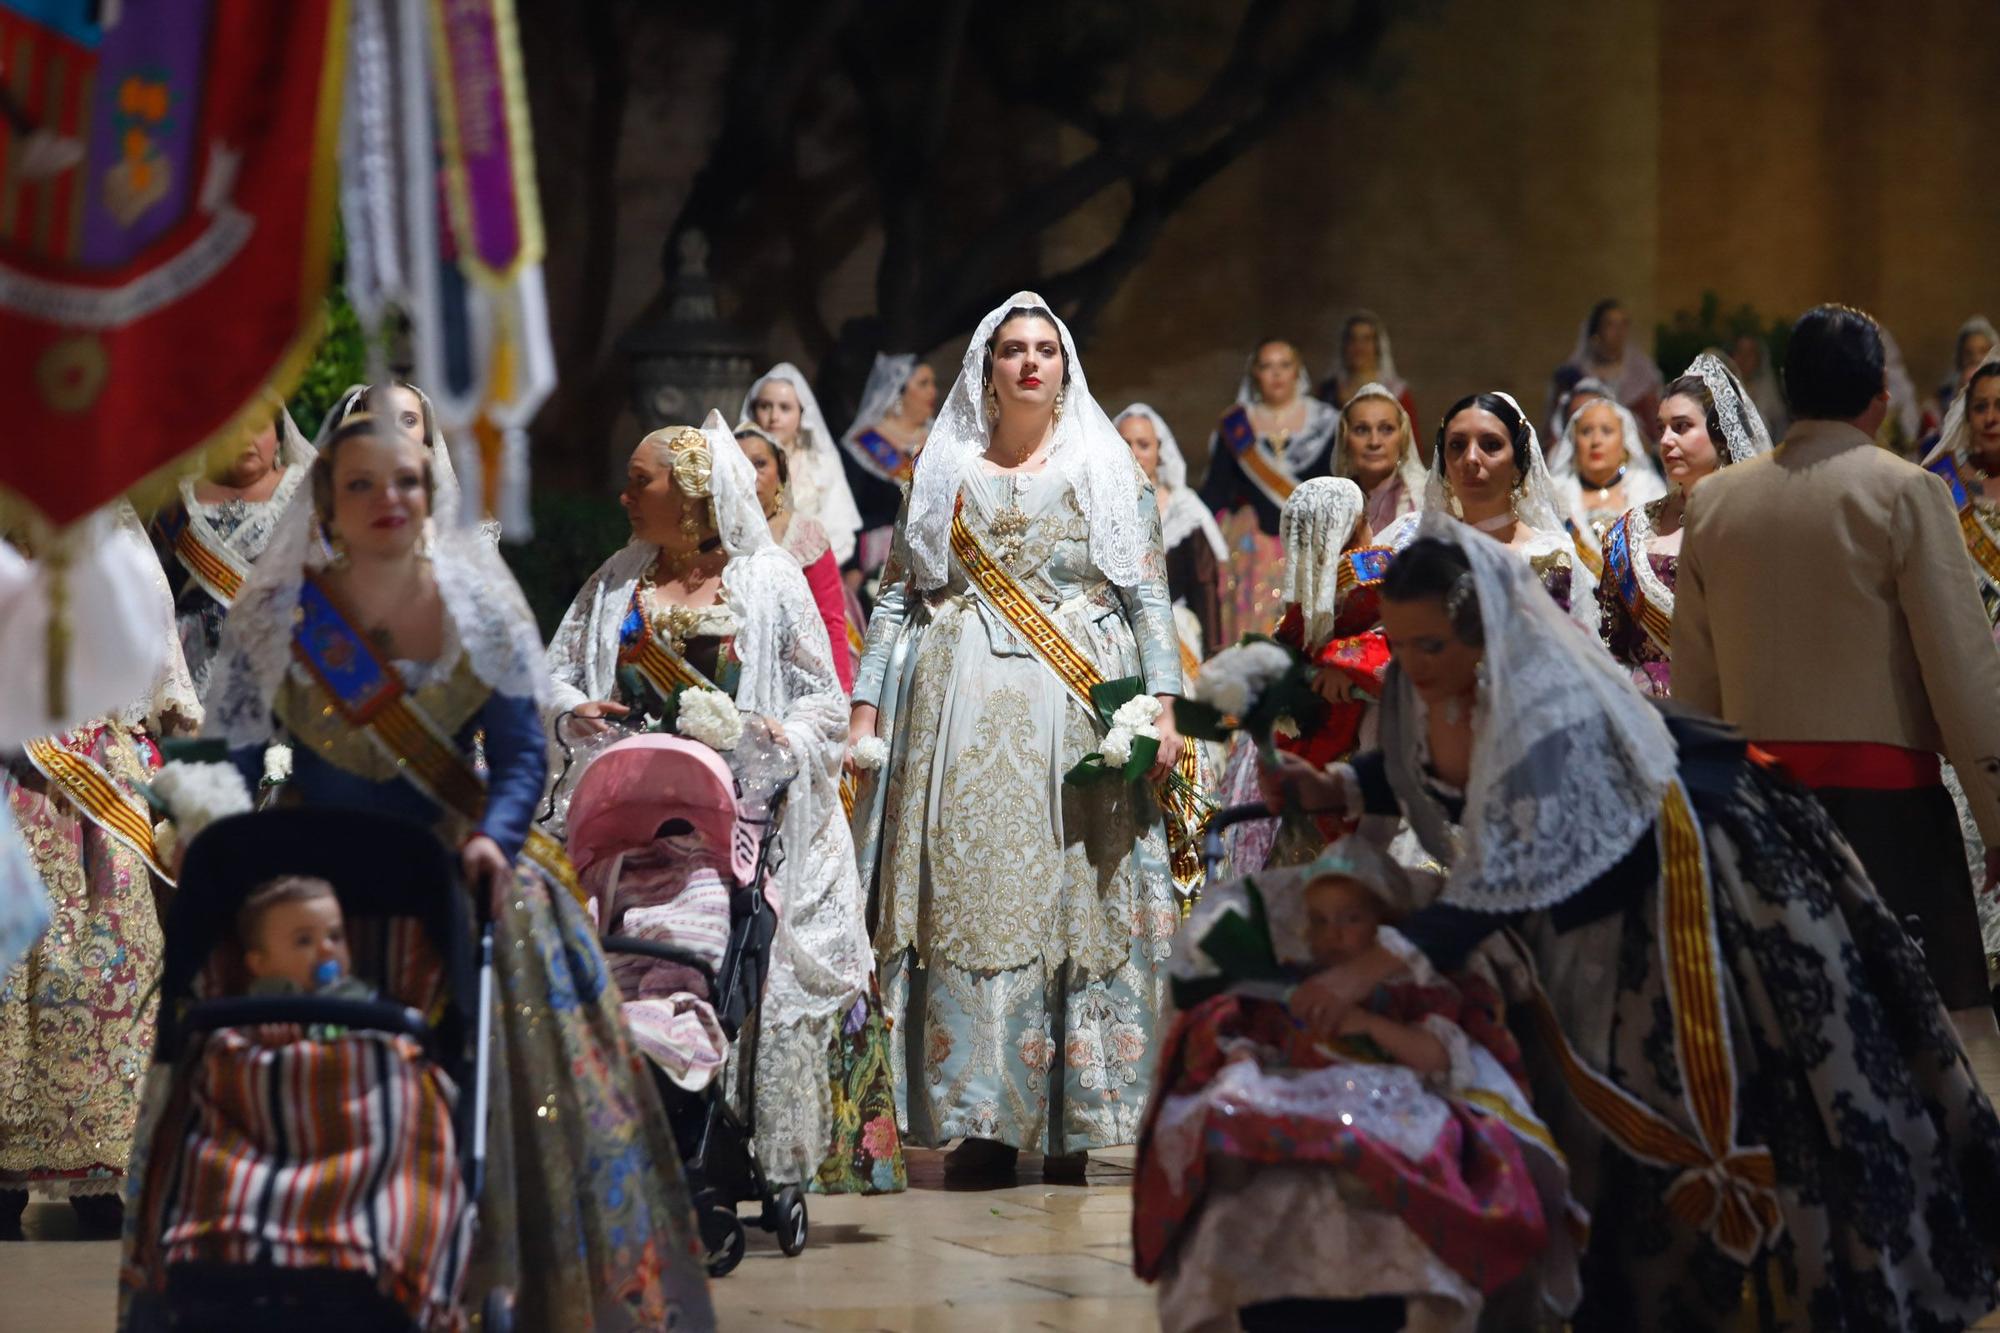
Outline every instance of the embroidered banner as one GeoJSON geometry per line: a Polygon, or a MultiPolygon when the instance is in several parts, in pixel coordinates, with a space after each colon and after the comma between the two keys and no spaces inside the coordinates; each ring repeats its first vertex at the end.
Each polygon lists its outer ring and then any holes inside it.
{"type": "Polygon", "coordinates": [[[0,450],[0,484],[61,526],[101,506],[198,449],[232,445],[257,417],[269,418],[268,388],[290,389],[317,345],[329,277],[345,0],[158,0],[110,5],[0,0],[0,57],[8,114],[0,119],[0,347],[0,397],[9,404],[9,437],[23,446],[0,450]]]}
{"type": "Polygon", "coordinates": [[[541,262],[543,239],[535,182],[531,132],[512,0],[432,0],[432,48],[439,128],[438,146],[459,264],[474,278],[494,287],[508,285],[523,266],[541,262]]]}

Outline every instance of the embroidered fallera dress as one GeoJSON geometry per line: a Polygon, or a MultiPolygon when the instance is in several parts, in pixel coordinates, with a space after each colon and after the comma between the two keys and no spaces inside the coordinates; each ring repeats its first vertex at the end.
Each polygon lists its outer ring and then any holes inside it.
{"type": "MultiPolygon", "coordinates": [[[[1054,1155],[1135,1141],[1150,1075],[1154,1024],[1163,999],[1164,964],[1178,917],[1161,812],[1145,784],[1064,785],[1063,774],[1100,745],[1101,729],[1054,672],[973,589],[956,554],[941,588],[915,592],[899,534],[856,681],[856,700],[877,703],[892,755],[856,810],[862,871],[874,888],[875,942],[894,1042],[898,1096],[911,1140],[929,1145],[968,1135],[1054,1155]]],[[[1088,524],[1067,471],[1056,463],[1033,475],[990,476],[975,458],[959,473],[963,520],[987,552],[1040,606],[1106,681],[1142,676],[1144,693],[1179,693],[1183,676],[1160,550],[1160,518],[1152,487],[1133,483],[1145,553],[1136,588],[1112,585],[1091,563],[1088,524]]]]}

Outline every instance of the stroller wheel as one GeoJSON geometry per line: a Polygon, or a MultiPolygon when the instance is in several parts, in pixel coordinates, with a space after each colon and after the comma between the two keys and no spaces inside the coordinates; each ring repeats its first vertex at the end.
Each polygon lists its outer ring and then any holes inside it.
{"type": "Polygon", "coordinates": [[[787,1185],[778,1192],[773,1209],[775,1216],[775,1230],[782,1252],[788,1257],[796,1257],[806,1246],[808,1231],[807,1205],[803,1192],[798,1185],[787,1185]]]}
{"type": "Polygon", "coordinates": [[[706,1252],[706,1266],[710,1276],[719,1278],[733,1271],[743,1259],[747,1244],[747,1233],[731,1206],[713,1205],[701,1214],[700,1229],[706,1252]]]}
{"type": "Polygon", "coordinates": [[[513,1295],[505,1287],[496,1287],[488,1292],[482,1306],[482,1325],[485,1333],[512,1333],[515,1327],[513,1295]]]}

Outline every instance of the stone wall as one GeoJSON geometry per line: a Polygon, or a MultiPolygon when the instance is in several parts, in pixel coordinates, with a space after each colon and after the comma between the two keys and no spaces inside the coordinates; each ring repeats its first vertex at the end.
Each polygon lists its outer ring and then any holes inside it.
{"type": "MultiPolygon", "coordinates": [[[[1900,0],[1896,5],[1682,0],[1580,5],[1571,0],[1445,0],[1398,27],[1379,78],[1329,95],[1217,179],[1173,221],[1102,321],[1086,356],[1094,388],[1109,409],[1142,397],[1164,411],[1192,456],[1232,391],[1251,342],[1268,335],[1297,340],[1316,373],[1327,374],[1341,315],[1362,304],[1383,315],[1428,431],[1445,402],[1474,388],[1507,387],[1538,413],[1550,369],[1568,354],[1581,316],[1600,295],[1623,297],[1642,331],[1710,288],[1773,316],[1832,298],[1871,308],[1898,334],[1920,388],[1935,385],[1959,321],[1976,310],[2000,315],[2000,250],[1981,189],[1986,163],[1977,143],[2000,78],[1999,13],[1969,0],[1900,0]]],[[[657,286],[658,240],[697,164],[719,52],[714,43],[656,47],[636,60],[622,166],[614,333],[657,286]]],[[[819,287],[835,321],[872,299],[867,243],[819,287]]],[[[756,312],[772,358],[800,356],[803,346],[771,293],[737,291],[739,308],[756,312]]],[[[1086,245],[1104,218],[1084,216],[1042,256],[1050,264],[1086,245]]],[[[565,258],[551,259],[552,302],[563,319],[565,258]]],[[[560,193],[561,165],[544,148],[544,189],[560,193]]],[[[948,379],[961,348],[942,347],[931,358],[948,379]]],[[[548,452],[570,453],[585,442],[547,437],[548,452]]],[[[723,287],[769,275],[720,271],[723,287]]]]}

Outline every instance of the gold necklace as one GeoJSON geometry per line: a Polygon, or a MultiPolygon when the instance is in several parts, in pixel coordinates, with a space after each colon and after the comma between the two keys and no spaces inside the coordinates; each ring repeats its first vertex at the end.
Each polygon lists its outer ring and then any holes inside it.
{"type": "MultiPolygon", "coordinates": [[[[649,630],[653,635],[666,641],[675,655],[682,655],[686,644],[703,621],[706,609],[677,604],[662,606],[659,601],[655,567],[649,567],[641,576],[639,589],[642,611],[649,630]]],[[[700,553],[689,560],[673,575],[674,581],[682,581],[685,588],[684,576],[697,564],[700,553]]]]}

